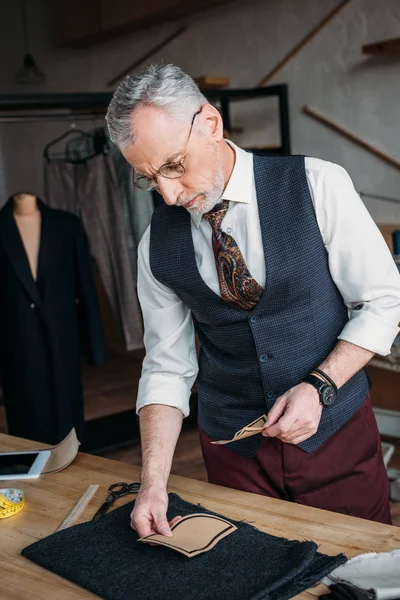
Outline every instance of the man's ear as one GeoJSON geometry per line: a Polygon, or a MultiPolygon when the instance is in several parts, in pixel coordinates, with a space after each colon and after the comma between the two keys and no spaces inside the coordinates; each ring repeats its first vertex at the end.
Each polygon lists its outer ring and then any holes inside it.
{"type": "Polygon", "coordinates": [[[223,140],[223,125],[222,118],[218,110],[212,105],[207,103],[203,106],[201,114],[203,124],[206,129],[207,135],[213,138],[217,142],[223,140]]]}

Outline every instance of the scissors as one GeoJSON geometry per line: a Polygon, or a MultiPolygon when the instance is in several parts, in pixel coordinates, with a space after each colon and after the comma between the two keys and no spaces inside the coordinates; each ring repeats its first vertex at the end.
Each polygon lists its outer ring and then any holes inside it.
{"type": "Polygon", "coordinates": [[[106,514],[108,510],[117,499],[126,495],[131,494],[137,494],[140,489],[140,483],[134,483],[128,484],[123,482],[119,482],[111,485],[108,490],[108,494],[104,502],[94,516],[92,521],[97,521],[106,514]]]}

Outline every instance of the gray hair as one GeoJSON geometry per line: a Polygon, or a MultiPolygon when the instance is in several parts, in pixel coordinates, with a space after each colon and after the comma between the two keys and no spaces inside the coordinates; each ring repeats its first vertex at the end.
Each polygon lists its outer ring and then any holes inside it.
{"type": "Polygon", "coordinates": [[[208,102],[192,78],[177,66],[171,64],[165,65],[160,64],[149,66],[137,74],[126,77],[116,89],[108,108],[106,118],[110,138],[119,148],[123,148],[134,143],[135,139],[132,120],[132,112],[141,106],[152,106],[163,109],[170,115],[179,120],[183,120],[192,117],[195,112],[208,102]]]}

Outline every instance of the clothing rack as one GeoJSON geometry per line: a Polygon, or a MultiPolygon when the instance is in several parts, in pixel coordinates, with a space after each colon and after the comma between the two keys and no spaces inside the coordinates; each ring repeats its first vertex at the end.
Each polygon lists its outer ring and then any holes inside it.
{"type": "Polygon", "coordinates": [[[94,113],[52,113],[44,114],[27,114],[16,116],[12,115],[0,116],[0,124],[19,123],[53,122],[71,121],[71,127],[73,127],[75,121],[91,121],[104,119],[104,114],[94,113]]]}
{"type": "MultiPolygon", "coordinates": [[[[0,95],[0,123],[33,122],[55,120],[90,120],[102,118],[105,114],[112,97],[112,92],[89,92],[87,93],[63,93],[41,94],[11,95],[0,95]],[[48,111],[58,111],[64,112],[51,114],[48,111]],[[45,114],[37,111],[47,111],[45,114]],[[30,114],[26,111],[35,111],[30,114]],[[25,111],[22,115],[17,113],[25,111]]],[[[290,132],[289,121],[288,88],[287,84],[280,84],[263,88],[237,89],[206,90],[202,91],[210,102],[217,103],[221,112],[225,129],[230,133],[234,128],[231,121],[230,108],[232,103],[267,97],[278,97],[280,145],[276,146],[268,146],[253,149],[258,153],[277,154],[290,154],[290,132]]]]}
{"type": "Polygon", "coordinates": [[[40,94],[27,94],[11,95],[13,94],[0,95],[0,113],[4,111],[33,110],[72,109],[73,110],[94,109],[105,112],[113,94],[109,92],[90,92],[88,93],[62,93],[40,94]]]}

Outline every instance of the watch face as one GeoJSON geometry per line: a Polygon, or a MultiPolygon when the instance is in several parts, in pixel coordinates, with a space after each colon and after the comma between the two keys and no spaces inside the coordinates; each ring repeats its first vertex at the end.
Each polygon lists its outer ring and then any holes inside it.
{"type": "Polygon", "coordinates": [[[332,404],[336,397],[336,393],[335,389],[331,386],[327,385],[321,392],[321,399],[322,403],[326,406],[328,406],[332,404]]]}

